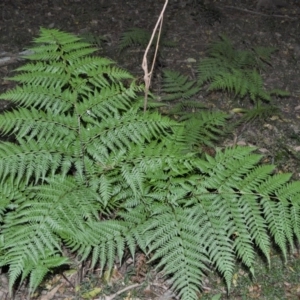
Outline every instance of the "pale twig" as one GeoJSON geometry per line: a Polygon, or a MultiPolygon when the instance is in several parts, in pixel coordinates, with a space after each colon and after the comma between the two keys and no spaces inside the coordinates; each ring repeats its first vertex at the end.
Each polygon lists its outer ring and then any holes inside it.
{"type": "Polygon", "coordinates": [[[128,290],[135,288],[141,285],[142,284],[134,284],[129,286],[128,286],[125,288],[121,290],[116,293],[109,296],[102,296],[97,300],[112,300],[121,294],[127,291],[128,290]]]}
{"type": "Polygon", "coordinates": [[[149,42],[144,53],[142,64],[142,68],[144,72],[145,91],[144,106],[144,112],[146,112],[147,108],[148,96],[151,80],[152,73],[154,68],[156,57],[158,49],[160,36],[161,34],[163,18],[164,13],[168,3],[168,0],[166,0],[162,10],[156,24],[154,28],[149,42]],[[149,50],[151,46],[157,30],[158,26],[160,26],[157,40],[156,44],[155,53],[152,64],[150,72],[148,70],[148,66],[147,57],[149,50]]]}
{"type": "Polygon", "coordinates": [[[264,16],[270,17],[285,18],[293,20],[295,20],[298,18],[288,16],[286,15],[271,14],[267,14],[256,11],[245,9],[233,6],[222,6],[223,8],[227,8],[241,11],[247,13],[259,15],[264,16]]]}

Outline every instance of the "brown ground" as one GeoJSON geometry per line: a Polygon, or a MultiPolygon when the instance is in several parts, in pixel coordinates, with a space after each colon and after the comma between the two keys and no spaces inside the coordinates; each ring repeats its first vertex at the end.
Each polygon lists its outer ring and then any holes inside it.
{"type": "MultiPolygon", "coordinates": [[[[243,0],[245,1],[226,0],[210,1],[212,6],[207,10],[203,10],[197,1],[170,0],[164,21],[165,30],[167,38],[177,42],[176,47],[164,49],[161,65],[165,68],[179,70],[193,79],[195,64],[189,63],[187,59],[199,60],[203,55],[208,44],[217,39],[219,34],[223,33],[227,35],[238,49],[250,49],[254,46],[273,46],[279,49],[264,75],[266,88],[279,88],[290,91],[290,97],[275,100],[282,114],[279,118],[275,116],[263,122],[255,122],[236,130],[233,137],[228,139],[225,143],[256,144],[266,156],[266,161],[279,165],[282,170],[294,172],[294,178],[300,178],[300,101],[299,72],[300,48],[300,1],[279,1],[285,7],[276,7],[268,5],[261,5],[260,11],[256,10],[257,1],[243,0]]],[[[40,27],[52,28],[83,35],[90,33],[95,37],[103,38],[101,53],[115,60],[138,76],[143,76],[141,65],[142,52],[130,49],[118,55],[118,45],[121,34],[130,27],[138,27],[152,31],[164,1],[152,0],[114,0],[110,1],[100,0],[43,0],[39,1],[19,0],[0,0],[0,53],[18,53],[29,46],[34,37],[38,35],[40,27]]],[[[65,283],[50,298],[50,293],[57,283],[51,281],[47,290],[40,299],[78,299],[71,284],[65,283]]],[[[155,290],[143,290],[141,299],[172,299],[168,290],[159,279],[152,277],[152,282],[157,281],[160,287],[155,290]]],[[[244,104],[225,101],[212,95],[209,99],[202,98],[203,104],[211,104],[218,108],[229,112],[233,108],[244,104]]],[[[12,86],[5,78],[21,63],[17,62],[0,66],[0,91],[6,90],[12,86]]],[[[0,103],[0,109],[4,109],[7,103],[0,103]]],[[[16,299],[26,299],[21,296],[22,290],[16,299]]],[[[4,274],[2,276],[2,286],[5,286],[4,274]]],[[[155,78],[159,78],[160,67],[155,78]]],[[[266,3],[271,1],[260,1],[266,3]]]]}

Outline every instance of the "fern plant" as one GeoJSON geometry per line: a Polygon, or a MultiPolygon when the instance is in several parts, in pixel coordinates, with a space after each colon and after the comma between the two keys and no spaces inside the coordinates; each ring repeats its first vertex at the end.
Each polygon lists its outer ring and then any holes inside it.
{"type": "MultiPolygon", "coordinates": [[[[287,92],[279,89],[275,89],[270,91],[266,91],[263,85],[263,80],[258,71],[264,68],[266,63],[269,63],[271,54],[276,50],[274,48],[254,47],[252,51],[236,51],[227,36],[221,35],[221,41],[212,43],[208,51],[208,57],[201,61],[198,68],[198,76],[197,80],[191,80],[186,76],[170,70],[164,70],[161,91],[161,95],[158,100],[170,103],[171,109],[166,111],[168,114],[180,116],[180,119],[194,119],[188,123],[196,125],[189,127],[191,135],[195,137],[202,127],[202,122],[206,116],[205,105],[199,101],[195,100],[195,96],[199,93],[205,84],[209,84],[208,91],[217,90],[221,90],[226,91],[240,99],[247,97],[256,105],[253,109],[238,109],[245,114],[238,123],[245,122],[258,118],[265,118],[278,111],[277,107],[270,103],[273,95],[280,96],[288,96],[287,92]]],[[[224,128],[226,117],[223,113],[222,120],[219,118],[222,114],[217,111],[215,118],[219,120],[219,126],[213,128],[218,129],[218,134],[225,133],[220,129],[224,128]]],[[[199,141],[208,144],[209,140],[205,139],[204,136],[198,135],[200,139],[199,141]]],[[[188,146],[195,145],[196,140],[187,140],[188,146]]],[[[214,112],[209,112],[210,116],[214,116],[214,112]]]]}
{"type": "Polygon", "coordinates": [[[227,122],[228,115],[226,113],[219,111],[209,111],[205,105],[199,101],[195,100],[194,96],[199,93],[201,88],[196,80],[191,80],[186,76],[177,72],[169,70],[165,70],[163,73],[163,79],[161,91],[163,95],[159,98],[164,103],[170,103],[170,108],[162,110],[169,115],[173,116],[177,116],[178,121],[185,120],[184,125],[186,149],[188,152],[192,149],[201,149],[201,145],[213,147],[215,142],[225,133],[225,126],[227,122]]]}
{"type": "MultiPolygon", "coordinates": [[[[129,47],[135,46],[139,46],[146,47],[151,37],[151,33],[145,29],[139,28],[134,27],[129,29],[122,34],[119,45],[119,50],[120,52],[129,47]]],[[[162,36],[161,43],[160,41],[161,46],[170,47],[174,47],[175,43],[164,38],[164,34],[162,36]]],[[[152,45],[155,45],[157,41],[157,36],[153,39],[152,45]]]]}
{"type": "Polygon", "coordinates": [[[163,83],[161,92],[165,94],[162,98],[163,101],[168,101],[182,99],[187,99],[193,96],[199,92],[200,88],[197,84],[197,80],[191,80],[186,76],[177,72],[169,70],[164,70],[163,73],[163,83]]]}
{"type": "Polygon", "coordinates": [[[105,36],[98,35],[88,32],[80,35],[80,36],[82,39],[82,41],[86,42],[96,47],[100,50],[102,50],[103,47],[102,47],[104,43],[108,41],[108,38],[105,36]]]}
{"type": "Polygon", "coordinates": [[[208,90],[223,90],[228,92],[236,97],[243,98],[246,96],[257,106],[261,106],[264,101],[270,103],[272,99],[272,95],[276,95],[282,97],[287,96],[290,94],[284,90],[274,89],[270,91],[265,90],[263,84],[263,80],[258,70],[264,69],[266,63],[270,63],[270,59],[271,55],[276,49],[269,47],[256,47],[251,51],[235,50],[231,42],[226,36],[222,35],[221,40],[212,44],[208,50],[208,57],[201,61],[198,68],[199,80],[199,84],[202,85],[208,82],[209,86],[208,90]]]}
{"type": "Polygon", "coordinates": [[[67,254],[70,250],[82,260],[90,259],[94,267],[98,262],[102,268],[112,269],[116,256],[121,260],[126,249],[134,256],[138,248],[145,252],[153,263],[171,278],[174,289],[182,300],[196,300],[205,275],[212,266],[218,269],[230,289],[236,257],[240,259],[252,273],[257,248],[270,260],[270,245],[274,240],[286,258],[289,247],[293,247],[294,238],[300,239],[300,182],[289,182],[290,174],[273,174],[275,166],[259,165],[261,156],[253,153],[253,148],[241,147],[217,150],[216,155],[200,159],[195,151],[186,151],[185,136],[187,132],[184,121],[179,123],[154,111],[145,113],[140,108],[139,93],[142,89],[129,73],[117,67],[108,59],[92,56],[94,49],[73,35],[56,30],[42,29],[26,65],[18,69],[20,74],[11,78],[19,83],[18,87],[3,94],[0,98],[12,101],[15,105],[13,110],[0,115],[0,127],[3,133],[13,135],[16,143],[0,142],[0,216],[1,220],[0,243],[0,266],[9,266],[9,287],[12,292],[15,283],[29,279],[29,291],[33,293],[48,272],[59,266],[72,263],[67,254]]]}

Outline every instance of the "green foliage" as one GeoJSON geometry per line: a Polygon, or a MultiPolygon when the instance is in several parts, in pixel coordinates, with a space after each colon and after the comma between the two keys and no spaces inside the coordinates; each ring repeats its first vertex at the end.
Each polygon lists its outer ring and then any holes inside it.
{"type": "MultiPolygon", "coordinates": [[[[167,70],[163,71],[163,77],[160,100],[169,103],[171,108],[167,111],[171,115],[176,115],[183,119],[193,118],[195,124],[195,120],[200,120],[199,126],[189,128],[194,136],[202,125],[203,117],[206,117],[205,105],[194,98],[201,90],[206,83],[209,83],[208,91],[219,90],[226,91],[235,97],[241,99],[246,97],[255,103],[255,108],[248,110],[239,110],[245,114],[238,123],[246,122],[257,118],[265,118],[279,111],[271,102],[273,96],[283,97],[289,95],[288,92],[278,89],[274,89],[270,91],[265,90],[262,77],[259,73],[261,69],[264,69],[266,63],[270,63],[270,56],[276,50],[273,48],[256,47],[251,51],[236,51],[227,37],[221,35],[221,41],[215,42],[209,47],[208,53],[208,57],[202,60],[198,68],[198,76],[197,80],[192,80],[178,72],[167,70]]],[[[220,122],[217,127],[219,136],[222,132],[220,129],[225,125],[226,116],[223,115],[223,123],[220,122]]],[[[197,141],[205,144],[209,144],[213,140],[201,139],[197,141]]],[[[191,140],[186,142],[190,145],[196,144],[191,140]]],[[[219,119],[220,113],[217,113],[216,118],[219,119]]],[[[210,112],[210,116],[215,114],[210,112]]]]}
{"type": "Polygon", "coordinates": [[[161,91],[164,95],[162,98],[163,101],[169,101],[174,100],[187,99],[193,96],[199,92],[200,88],[197,84],[197,80],[189,80],[187,76],[183,75],[178,72],[167,70],[166,69],[163,73],[163,83],[161,91]]]}
{"type": "MultiPolygon", "coordinates": [[[[136,46],[141,46],[146,47],[148,44],[151,37],[151,33],[144,29],[138,28],[130,28],[122,34],[121,39],[119,45],[119,50],[120,52],[129,47],[136,46]]],[[[171,41],[166,40],[163,34],[160,43],[161,46],[171,47],[175,47],[175,43],[171,41]]],[[[157,35],[156,35],[153,41],[152,45],[155,45],[157,41],[157,35]]]]}
{"type": "Polygon", "coordinates": [[[255,119],[267,119],[267,118],[280,113],[278,107],[271,105],[264,105],[260,103],[258,103],[256,107],[252,109],[246,110],[240,110],[241,114],[242,112],[243,114],[242,118],[238,121],[237,126],[240,122],[241,123],[249,122],[255,119]]]}
{"type": "Polygon", "coordinates": [[[192,97],[196,95],[200,90],[200,86],[198,85],[196,80],[191,80],[186,76],[177,72],[169,70],[163,70],[163,79],[162,83],[160,101],[171,104],[168,113],[171,114],[182,115],[183,118],[189,118],[189,112],[194,112],[207,107],[199,102],[195,101],[192,97]]]}
{"type": "MultiPolygon", "coordinates": [[[[128,72],[118,68],[109,59],[89,56],[95,50],[75,36],[55,30],[42,29],[41,34],[35,41],[34,53],[26,57],[31,61],[19,69],[19,74],[11,78],[19,83],[18,87],[1,95],[0,98],[12,101],[16,105],[13,110],[0,115],[0,127],[3,133],[14,135],[16,143],[0,142],[0,216],[1,220],[0,243],[0,266],[9,265],[9,287],[11,291],[15,283],[29,277],[29,287],[31,292],[35,290],[47,272],[72,261],[65,254],[71,251],[82,260],[91,259],[93,268],[99,262],[101,269],[112,268],[116,257],[121,260],[126,249],[134,257],[137,247],[149,255],[152,261],[171,278],[174,289],[183,300],[196,300],[205,275],[212,266],[216,267],[230,289],[236,258],[239,258],[252,273],[257,247],[270,262],[270,245],[273,240],[287,257],[288,247],[293,247],[294,237],[300,239],[300,182],[289,182],[290,174],[273,174],[275,166],[259,165],[261,156],[253,153],[254,149],[247,147],[230,148],[217,151],[215,158],[207,155],[203,160],[193,151],[187,151],[186,135],[190,127],[187,122],[177,122],[154,112],[143,113],[140,108],[139,94],[142,89],[128,72]]],[[[214,134],[214,124],[207,114],[203,118],[203,131],[208,123],[207,131],[214,134]]]]}
{"type": "Polygon", "coordinates": [[[224,135],[225,130],[224,128],[227,122],[228,115],[222,112],[214,111],[213,112],[207,111],[199,111],[189,116],[184,124],[184,132],[183,134],[187,152],[193,149],[193,150],[201,148],[201,145],[205,145],[213,147],[220,137],[220,136],[224,135]]]}
{"type": "Polygon", "coordinates": [[[90,33],[91,32],[87,32],[80,35],[80,36],[84,42],[86,42],[100,49],[101,51],[103,43],[107,42],[108,41],[107,37],[90,33]]]}
{"type": "Polygon", "coordinates": [[[161,102],[171,102],[171,107],[168,111],[168,114],[180,116],[180,119],[185,121],[183,129],[185,133],[183,134],[186,147],[186,150],[197,149],[202,145],[213,146],[213,142],[217,141],[220,136],[224,133],[223,129],[226,123],[227,115],[226,113],[215,111],[207,111],[205,106],[200,102],[190,98],[197,94],[201,90],[196,80],[191,80],[186,76],[174,71],[165,70],[163,74],[163,79],[161,92],[162,92],[161,102]]]}
{"type": "MultiPolygon", "coordinates": [[[[221,36],[221,41],[213,43],[208,50],[208,57],[201,61],[198,69],[199,77],[199,84],[201,85],[208,82],[209,86],[208,90],[224,90],[235,96],[240,98],[249,97],[253,103],[257,105],[263,102],[270,102],[275,90],[273,91],[265,91],[263,84],[263,80],[258,70],[264,69],[265,64],[270,62],[271,54],[276,50],[273,48],[255,47],[253,51],[245,50],[235,50],[229,39],[224,36],[221,36]]],[[[276,95],[281,96],[285,96],[290,95],[285,91],[276,89],[276,95]]]]}

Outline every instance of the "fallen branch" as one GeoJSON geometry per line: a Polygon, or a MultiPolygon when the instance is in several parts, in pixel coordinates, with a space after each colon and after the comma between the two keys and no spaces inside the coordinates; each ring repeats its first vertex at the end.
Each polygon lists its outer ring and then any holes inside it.
{"type": "Polygon", "coordinates": [[[128,286],[125,288],[121,290],[116,293],[109,296],[102,296],[97,300],[112,300],[118,296],[126,291],[140,286],[142,284],[134,284],[129,286],[128,286]]]}
{"type": "MultiPolygon", "coordinates": [[[[267,14],[256,11],[245,9],[233,6],[222,6],[222,8],[227,8],[242,11],[247,13],[259,15],[264,16],[270,17],[285,18],[293,20],[297,20],[297,18],[296,17],[292,17],[285,15],[269,14],[267,14]]],[[[219,8],[221,8],[220,6],[219,8]]]]}
{"type": "Polygon", "coordinates": [[[0,53],[0,66],[4,66],[9,64],[17,62],[24,59],[23,56],[27,55],[32,54],[32,51],[26,50],[21,52],[20,52],[16,54],[14,53],[5,52],[5,51],[0,53]]]}

